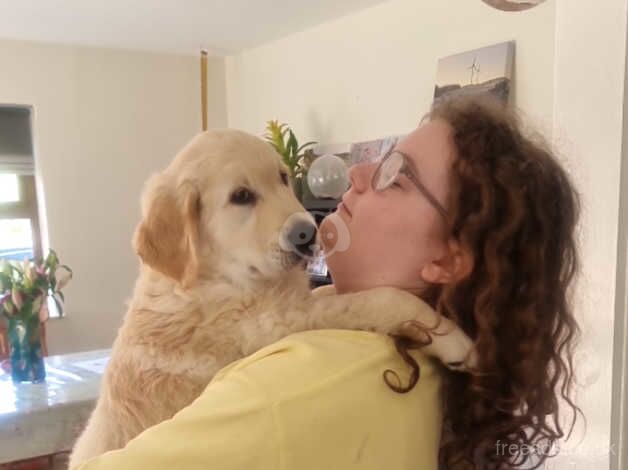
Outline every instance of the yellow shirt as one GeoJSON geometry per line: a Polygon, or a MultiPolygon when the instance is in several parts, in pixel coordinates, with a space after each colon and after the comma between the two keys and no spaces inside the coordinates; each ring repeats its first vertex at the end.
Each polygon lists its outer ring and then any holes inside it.
{"type": "Polygon", "coordinates": [[[382,377],[383,370],[394,369],[406,385],[410,369],[399,356],[390,338],[373,333],[344,330],[318,330],[294,334],[222,369],[197,399],[173,418],[147,430],[130,442],[124,449],[107,453],[77,467],[81,470],[326,470],[338,469],[436,470],[441,427],[440,366],[422,353],[412,352],[421,367],[419,383],[407,394],[396,393],[387,386],[382,377]]]}

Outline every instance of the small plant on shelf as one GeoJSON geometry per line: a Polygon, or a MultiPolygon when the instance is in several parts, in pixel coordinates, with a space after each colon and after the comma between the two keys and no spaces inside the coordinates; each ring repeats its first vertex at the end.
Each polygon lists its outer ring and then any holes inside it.
{"type": "Polygon", "coordinates": [[[317,143],[312,141],[299,145],[298,140],[293,131],[286,123],[279,123],[278,120],[271,120],[267,122],[265,138],[281,156],[289,171],[289,176],[296,196],[300,201],[303,190],[303,182],[310,164],[314,160],[315,156],[311,148],[317,143]]]}

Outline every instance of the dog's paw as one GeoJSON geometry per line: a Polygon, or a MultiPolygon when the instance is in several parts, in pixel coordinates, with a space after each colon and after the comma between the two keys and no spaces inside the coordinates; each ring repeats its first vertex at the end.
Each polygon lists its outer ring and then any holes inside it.
{"type": "Polygon", "coordinates": [[[312,296],[317,297],[329,296],[337,294],[336,293],[335,285],[331,284],[329,285],[320,286],[316,288],[314,288],[311,292],[312,296]]]}
{"type": "Polygon", "coordinates": [[[478,356],[472,340],[462,329],[449,319],[442,317],[437,328],[422,327],[415,322],[407,322],[398,329],[397,334],[409,338],[422,345],[421,351],[440,360],[443,365],[451,370],[461,372],[470,372],[478,366],[478,356]]]}
{"type": "Polygon", "coordinates": [[[444,365],[450,370],[458,372],[471,372],[477,368],[478,364],[478,355],[476,349],[472,345],[466,357],[460,361],[455,361],[445,362],[444,365]]]}

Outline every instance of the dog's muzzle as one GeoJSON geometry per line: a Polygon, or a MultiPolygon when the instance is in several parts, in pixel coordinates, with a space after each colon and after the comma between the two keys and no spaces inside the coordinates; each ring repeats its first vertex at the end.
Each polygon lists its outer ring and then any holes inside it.
{"type": "Polygon", "coordinates": [[[302,220],[297,222],[292,226],[287,235],[287,240],[293,251],[302,256],[306,256],[311,257],[313,254],[313,247],[316,242],[317,228],[315,224],[309,221],[302,220]]]}
{"type": "Polygon", "coordinates": [[[312,257],[316,248],[317,228],[314,218],[308,212],[299,212],[291,215],[283,224],[280,231],[279,242],[279,246],[282,251],[292,254],[298,258],[304,259],[308,259],[312,257]]]}

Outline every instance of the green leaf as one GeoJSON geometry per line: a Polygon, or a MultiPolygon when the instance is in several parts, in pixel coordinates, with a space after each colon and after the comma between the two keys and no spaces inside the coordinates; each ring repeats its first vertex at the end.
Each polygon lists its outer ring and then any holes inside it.
{"type": "Polygon", "coordinates": [[[10,276],[6,275],[4,272],[0,272],[0,293],[6,292],[10,290],[12,286],[12,282],[10,276]]]}
{"type": "Polygon", "coordinates": [[[59,265],[55,273],[55,277],[56,277],[60,274],[62,274],[62,271],[65,270],[68,275],[73,276],[73,271],[66,265],[59,265]]]}
{"type": "Polygon", "coordinates": [[[286,151],[284,140],[285,133],[287,132],[287,124],[283,123],[279,124],[277,120],[269,120],[266,127],[267,132],[264,136],[267,142],[271,144],[279,154],[284,155],[286,151]]]}
{"type": "Polygon", "coordinates": [[[63,316],[64,314],[63,305],[59,300],[56,295],[53,295],[52,297],[54,301],[60,316],[63,316]]]}
{"type": "Polygon", "coordinates": [[[298,142],[295,135],[291,129],[289,132],[289,137],[287,143],[287,147],[289,151],[288,156],[289,154],[290,167],[294,169],[296,166],[298,159],[298,152],[297,154],[298,146],[298,142]]]}
{"type": "Polygon", "coordinates": [[[314,141],[310,141],[300,146],[297,151],[298,154],[301,154],[302,151],[309,146],[315,145],[318,143],[314,141]]]}
{"type": "Polygon", "coordinates": [[[279,153],[284,163],[288,168],[289,172],[291,178],[304,175],[311,162],[304,159],[303,151],[309,147],[315,145],[317,142],[311,141],[299,146],[298,140],[295,134],[289,126],[285,123],[279,123],[278,120],[269,120],[266,124],[266,133],[264,137],[269,144],[279,153]]]}

